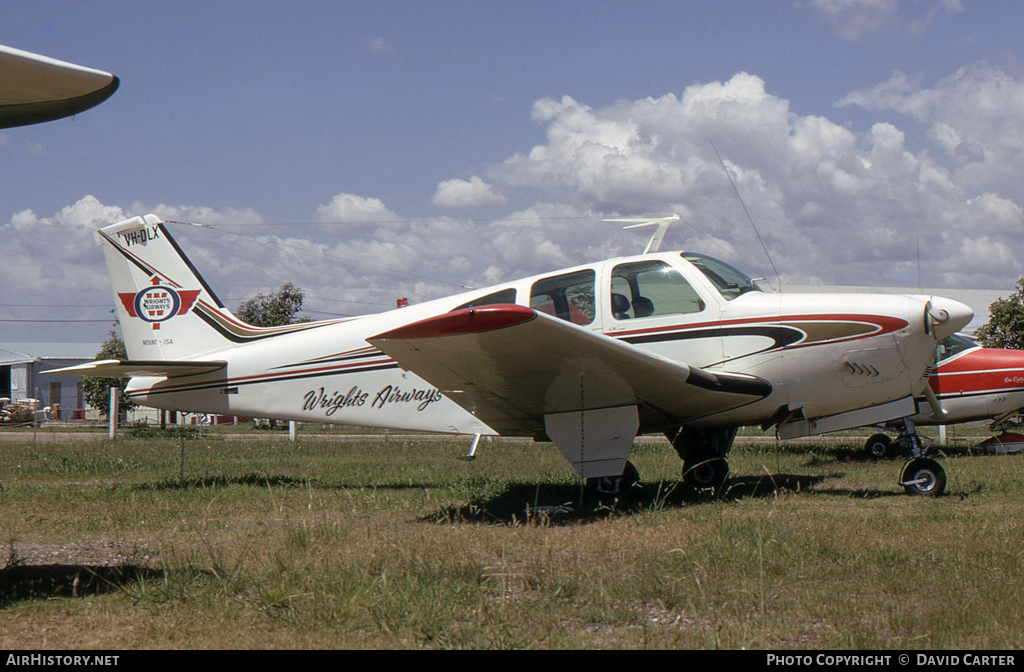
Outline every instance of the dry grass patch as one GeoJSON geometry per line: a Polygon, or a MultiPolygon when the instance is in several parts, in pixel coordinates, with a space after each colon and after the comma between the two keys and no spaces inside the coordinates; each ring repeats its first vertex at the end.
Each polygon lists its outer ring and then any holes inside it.
{"type": "Polygon", "coordinates": [[[949,451],[950,494],[937,500],[911,499],[895,483],[900,464],[862,460],[858,442],[739,446],[732,457],[733,472],[722,499],[682,491],[678,460],[667,446],[637,446],[633,455],[646,483],[624,501],[578,503],[578,482],[551,445],[487,443],[474,463],[456,462],[466,442],[222,441],[187,441],[183,478],[178,440],[32,444],[5,443],[0,459],[0,541],[15,554],[0,575],[13,585],[0,600],[0,643],[15,648],[316,648],[740,648],[1008,648],[1019,643],[1023,543],[1024,461],[1019,456],[969,457],[962,448],[949,451]],[[52,566],[68,567],[64,584],[39,582],[52,566]],[[103,588],[79,590],[89,571],[103,588]],[[28,566],[37,583],[17,578],[28,566]],[[547,507],[574,505],[570,513],[547,507]]]}

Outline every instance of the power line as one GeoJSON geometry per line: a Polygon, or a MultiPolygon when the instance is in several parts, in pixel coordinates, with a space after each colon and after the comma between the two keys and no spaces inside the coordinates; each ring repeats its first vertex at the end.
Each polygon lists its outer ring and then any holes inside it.
{"type": "MultiPolygon", "coordinates": [[[[320,297],[304,294],[304,299],[309,299],[323,301],[347,303],[365,305],[391,307],[392,304],[387,303],[352,300],[347,299],[327,298],[320,297]]],[[[253,296],[252,297],[230,298],[225,299],[225,301],[233,302],[236,301],[248,301],[257,297],[253,296]]]]}
{"type": "Polygon", "coordinates": [[[11,323],[112,323],[114,322],[113,318],[103,319],[41,319],[37,320],[19,319],[8,319],[0,318],[0,322],[11,323]]]}
{"type": "MultiPolygon", "coordinates": [[[[336,221],[316,222],[256,222],[232,224],[220,224],[216,226],[232,226],[239,227],[262,226],[337,226],[416,224],[435,222],[443,223],[458,222],[497,222],[501,221],[516,222],[591,220],[597,220],[601,218],[594,216],[563,216],[559,217],[538,217],[516,218],[501,217],[487,218],[434,218],[387,220],[336,221]]],[[[166,220],[167,223],[183,224],[215,228],[213,225],[166,220]]]]}
{"type": "Polygon", "coordinates": [[[111,308],[114,304],[0,304],[0,307],[18,307],[41,308],[111,308]]]}

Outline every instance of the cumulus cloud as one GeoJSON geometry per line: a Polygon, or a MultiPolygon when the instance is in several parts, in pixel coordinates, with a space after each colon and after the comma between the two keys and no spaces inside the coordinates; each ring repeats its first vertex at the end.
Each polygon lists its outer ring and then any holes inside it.
{"type": "MultiPolygon", "coordinates": [[[[957,74],[930,90],[900,74],[874,90],[851,93],[843,103],[897,111],[930,126],[929,137],[948,154],[949,161],[929,150],[912,151],[900,126],[886,120],[858,133],[821,116],[802,116],[790,109],[789,101],[769,93],[762,79],[742,72],[727,81],[691,85],[682,92],[594,109],[569,97],[537,101],[533,119],[546,126],[546,142],[492,167],[487,177],[501,189],[536,188],[582,212],[688,212],[686,219],[702,234],[682,241],[688,246],[725,245],[741,251],[754,267],[764,268],[758,245],[710,143],[713,139],[786,280],[799,283],[815,280],[838,284],[900,285],[913,277],[918,243],[930,269],[952,283],[959,278],[975,287],[1012,286],[1010,263],[987,269],[968,268],[977,258],[964,256],[963,233],[997,230],[1019,242],[1024,232],[1017,204],[1024,203],[1024,192],[1009,176],[1019,174],[1017,110],[1024,109],[1016,100],[1021,87],[1004,75],[989,71],[957,74]]],[[[1006,240],[1000,258],[1018,246],[1006,240]]],[[[670,231],[670,241],[678,245],[682,233],[670,231]]]]}
{"type": "Polygon", "coordinates": [[[40,218],[30,209],[19,212],[12,216],[11,226],[16,229],[23,230],[43,226],[59,229],[65,232],[70,229],[93,229],[103,225],[119,221],[134,215],[128,215],[126,210],[116,206],[107,206],[101,203],[93,195],[87,195],[72,205],[66,206],[53,216],[40,218]]]}
{"type": "Polygon", "coordinates": [[[1024,188],[1019,179],[1024,163],[1024,80],[1006,69],[985,63],[965,67],[929,86],[900,72],[895,72],[890,79],[873,87],[852,92],[840,101],[840,105],[858,106],[872,111],[894,111],[908,116],[923,126],[941,154],[950,159],[956,181],[965,187],[981,190],[994,190],[1024,203],[1024,188]]]}
{"type": "Polygon", "coordinates": [[[431,202],[436,206],[443,208],[481,208],[502,206],[506,205],[508,201],[506,197],[496,191],[492,185],[486,183],[478,176],[473,175],[468,181],[457,178],[440,182],[431,202]]]}
{"type": "Polygon", "coordinates": [[[965,11],[960,0],[942,0],[926,4],[924,14],[920,13],[922,5],[918,3],[909,3],[898,0],[810,0],[807,4],[820,20],[832,27],[835,36],[844,41],[854,41],[870,34],[882,32],[903,32],[912,36],[919,36],[925,32],[941,12],[956,13],[965,11]]]}
{"type": "Polygon", "coordinates": [[[210,207],[176,206],[161,204],[150,207],[135,202],[129,209],[135,213],[150,213],[155,214],[163,220],[214,225],[238,225],[261,224],[265,221],[261,214],[250,208],[227,208],[219,210],[210,207]]]}
{"type": "Polygon", "coordinates": [[[810,6],[820,19],[832,27],[837,37],[844,40],[856,40],[866,33],[877,32],[893,24],[898,17],[899,0],[811,0],[810,6]]]}
{"type": "Polygon", "coordinates": [[[394,51],[393,43],[388,39],[381,37],[375,37],[370,40],[369,45],[369,50],[376,53],[390,53],[394,51]]]}
{"type": "Polygon", "coordinates": [[[340,193],[332,198],[331,203],[319,205],[312,220],[317,223],[348,222],[362,223],[369,222],[398,221],[404,218],[386,208],[380,199],[363,197],[354,194],[340,193]]]}
{"type": "MultiPolygon", "coordinates": [[[[4,241],[5,263],[0,266],[0,286],[11,289],[9,303],[44,306],[33,310],[10,306],[0,309],[0,317],[10,320],[47,319],[101,320],[101,322],[35,323],[5,322],[4,340],[12,342],[23,340],[51,340],[56,341],[103,340],[114,319],[101,306],[114,304],[102,252],[94,241],[94,230],[134,216],[153,212],[166,219],[213,224],[257,223],[261,218],[251,210],[230,209],[219,211],[212,208],[142,204],[116,205],[104,204],[91,194],[51,215],[42,216],[30,209],[15,213],[7,224],[0,225],[0,238],[4,241]]],[[[190,246],[189,255],[214,278],[221,279],[220,272],[227,269],[239,270],[238,278],[246,277],[252,269],[245,269],[244,246],[236,239],[223,246],[190,246]]],[[[245,285],[232,283],[220,286],[229,292],[238,291],[245,285]]],[[[247,263],[259,263],[260,255],[251,255],[247,263]]]]}
{"type": "Polygon", "coordinates": [[[595,108],[568,96],[535,101],[532,118],[544,129],[544,142],[521,150],[467,180],[458,178],[439,183],[434,203],[443,207],[482,207],[506,196],[535,202],[499,219],[413,218],[391,210],[381,199],[342,192],[312,209],[312,227],[272,226],[253,210],[141,204],[104,204],[90,195],[46,217],[25,209],[0,228],[8,261],[0,270],[0,283],[42,301],[58,295],[110,300],[102,257],[90,238],[93,228],[148,211],[176,221],[215,224],[214,228],[172,227],[191,259],[223,299],[242,298],[292,282],[307,290],[307,308],[324,313],[356,314],[381,310],[404,296],[417,302],[582,263],[642,251],[648,234],[601,221],[603,217],[679,213],[683,218],[667,234],[664,249],[693,249],[720,257],[757,276],[771,276],[770,267],[723,170],[723,161],[786,283],[917,286],[917,252],[926,286],[1011,289],[1019,276],[1024,246],[1024,188],[1017,178],[1024,166],[1024,86],[1014,75],[980,63],[930,85],[898,73],[878,86],[853,92],[841,102],[892,115],[866,128],[845,127],[824,116],[803,115],[753,74],[739,73],[725,81],[693,84],[680,92],[595,108]],[[908,147],[909,130],[929,143],[925,148],[908,147]]]}

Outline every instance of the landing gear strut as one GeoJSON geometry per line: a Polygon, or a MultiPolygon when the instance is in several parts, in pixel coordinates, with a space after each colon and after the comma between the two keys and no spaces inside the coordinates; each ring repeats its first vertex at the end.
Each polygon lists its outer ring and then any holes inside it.
{"type": "Polygon", "coordinates": [[[945,489],[947,480],[945,471],[938,462],[925,456],[928,450],[921,437],[916,431],[910,418],[903,418],[903,431],[897,440],[897,444],[909,444],[911,458],[905,463],[900,475],[900,482],[906,493],[912,496],[926,496],[937,497],[943,494],[945,489]]]}
{"type": "Polygon", "coordinates": [[[880,432],[869,437],[865,444],[865,451],[873,460],[893,459],[898,454],[909,454],[909,458],[902,468],[899,483],[910,496],[938,496],[944,493],[947,481],[945,472],[941,465],[933,459],[926,457],[929,449],[909,418],[905,418],[899,423],[900,433],[895,440],[880,432]]]}
{"type": "Polygon", "coordinates": [[[682,428],[676,432],[666,432],[667,436],[683,460],[682,479],[685,485],[699,489],[713,489],[717,490],[723,486],[729,473],[729,467],[727,456],[739,428],[728,428],[698,429],[682,428]]]}
{"type": "Polygon", "coordinates": [[[640,482],[640,476],[638,470],[628,459],[624,465],[623,473],[619,476],[587,478],[585,484],[585,490],[587,494],[595,496],[599,499],[611,497],[620,497],[629,494],[630,489],[638,486],[640,482]]]}

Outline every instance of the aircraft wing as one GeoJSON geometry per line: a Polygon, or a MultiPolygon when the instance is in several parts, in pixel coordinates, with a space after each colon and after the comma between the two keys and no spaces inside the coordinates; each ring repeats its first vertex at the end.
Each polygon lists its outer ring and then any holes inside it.
{"type": "Polygon", "coordinates": [[[460,310],[417,322],[372,337],[367,341],[433,385],[500,433],[544,433],[544,415],[638,405],[642,417],[656,413],[664,424],[681,423],[757,401],[771,393],[770,382],[750,375],[709,372],[645,352],[631,345],[522,306],[506,304],[460,310]]]}
{"type": "Polygon", "coordinates": [[[118,78],[111,74],[0,45],[0,129],[51,121],[79,113],[101,103],[114,94],[120,84],[118,78]]]}
{"type": "Polygon", "coordinates": [[[207,361],[122,360],[98,360],[84,364],[42,372],[52,374],[64,374],[108,378],[143,377],[160,377],[171,378],[204,374],[225,368],[227,363],[221,360],[207,361]]]}

